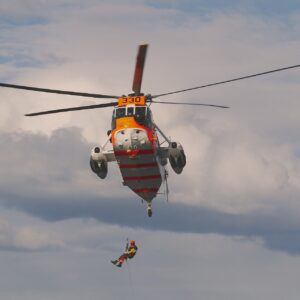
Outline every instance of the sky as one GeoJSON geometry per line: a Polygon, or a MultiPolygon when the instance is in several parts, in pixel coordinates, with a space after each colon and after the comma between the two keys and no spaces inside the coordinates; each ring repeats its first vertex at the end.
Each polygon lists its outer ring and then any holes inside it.
{"type": "MultiPolygon", "coordinates": [[[[180,176],[169,169],[169,202],[163,194],[153,200],[153,218],[147,218],[145,204],[123,184],[116,163],[110,163],[107,178],[103,181],[92,173],[89,166],[90,149],[105,142],[111,119],[111,108],[27,118],[23,114],[37,111],[98,103],[86,98],[38,93],[0,88],[0,264],[0,298],[11,300],[86,299],[183,299],[286,299],[298,299],[300,267],[300,192],[299,93],[300,68],[233,83],[164,97],[164,101],[196,102],[230,106],[227,110],[200,107],[151,105],[154,120],[167,136],[183,145],[188,163],[180,176]],[[136,240],[139,248],[137,256],[120,270],[109,262],[122,252],[127,238],[136,240]]],[[[74,91],[118,95],[130,93],[138,44],[149,43],[142,87],[143,92],[153,95],[299,64],[300,32],[300,1],[222,0],[206,1],[102,0],[0,0],[0,82],[74,91]]]]}

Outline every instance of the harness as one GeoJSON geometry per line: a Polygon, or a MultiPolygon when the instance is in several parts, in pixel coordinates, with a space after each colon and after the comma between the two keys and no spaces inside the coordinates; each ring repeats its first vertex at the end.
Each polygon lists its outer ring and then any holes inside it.
{"type": "Polygon", "coordinates": [[[134,257],[137,251],[138,248],[135,244],[134,246],[130,246],[127,251],[128,255],[128,259],[129,257],[130,259],[134,257]]]}

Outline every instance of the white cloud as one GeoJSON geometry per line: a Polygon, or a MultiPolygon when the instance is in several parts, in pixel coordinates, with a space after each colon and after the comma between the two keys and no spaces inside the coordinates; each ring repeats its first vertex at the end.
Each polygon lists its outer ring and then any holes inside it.
{"type": "Polygon", "coordinates": [[[37,251],[50,249],[61,248],[64,244],[59,240],[55,239],[52,237],[45,231],[35,228],[27,226],[20,227],[12,226],[8,222],[4,220],[0,220],[0,250],[26,251],[37,251]]]}

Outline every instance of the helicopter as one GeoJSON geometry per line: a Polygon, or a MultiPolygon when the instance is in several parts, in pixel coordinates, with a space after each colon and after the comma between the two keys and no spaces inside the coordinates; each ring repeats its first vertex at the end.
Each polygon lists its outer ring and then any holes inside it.
{"type": "Polygon", "coordinates": [[[181,174],[186,164],[186,157],[182,144],[167,137],[154,121],[150,106],[152,104],[182,105],[199,106],[206,106],[225,109],[230,107],[220,105],[185,102],[157,101],[156,98],[227,83],[300,67],[299,64],[217,82],[155,95],[141,93],[142,80],[148,44],[139,45],[138,50],[133,80],[132,89],[133,93],[126,95],[117,96],[101,94],[97,94],[51,89],[20,85],[0,83],[0,87],[66,95],[96,98],[101,99],[115,99],[116,101],[92,105],[75,107],[71,107],[25,114],[25,116],[35,116],[73,111],[95,109],[109,107],[113,107],[111,130],[107,131],[108,137],[104,144],[93,148],[90,155],[90,166],[92,171],[101,179],[105,179],[108,172],[108,163],[116,161],[120,170],[123,180],[123,184],[129,188],[147,203],[147,213],[150,218],[152,215],[152,200],[156,197],[163,182],[166,184],[166,190],[167,200],[169,191],[167,179],[169,174],[165,166],[169,163],[176,174],[181,174]],[[108,149],[108,144],[112,144],[112,149],[108,149]],[[168,146],[161,146],[166,142],[168,146]]]}

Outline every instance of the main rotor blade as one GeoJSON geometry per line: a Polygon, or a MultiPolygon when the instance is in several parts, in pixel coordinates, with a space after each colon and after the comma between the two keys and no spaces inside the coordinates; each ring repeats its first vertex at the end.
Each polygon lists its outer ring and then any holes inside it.
{"type": "Polygon", "coordinates": [[[240,80],[246,79],[254,77],[268,74],[282,71],[286,70],[300,67],[299,63],[298,65],[295,65],[281,68],[268,71],[254,74],[236,78],[208,84],[203,85],[191,88],[170,92],[165,93],[152,96],[152,98],[156,98],[159,97],[173,94],[180,93],[197,89],[213,86],[227,83],[240,80]]]}
{"type": "Polygon", "coordinates": [[[145,61],[147,50],[148,45],[146,44],[139,46],[138,53],[136,61],[136,65],[135,70],[133,82],[132,89],[136,95],[139,95],[141,91],[141,87],[142,81],[143,72],[145,61]]]}
{"type": "Polygon", "coordinates": [[[51,110],[39,112],[27,114],[24,115],[26,116],[35,116],[42,115],[59,113],[64,112],[73,111],[86,110],[100,108],[115,106],[119,103],[117,102],[110,102],[112,103],[107,103],[92,105],[76,107],[65,108],[61,109],[51,110]]]}
{"type": "Polygon", "coordinates": [[[116,99],[120,97],[116,96],[99,94],[86,93],[69,91],[60,90],[41,88],[28,86],[18,85],[8,84],[4,83],[0,83],[0,87],[4,87],[18,89],[34,91],[41,92],[49,93],[62,94],[68,95],[85,97],[100,98],[111,98],[116,99]]]}
{"type": "Polygon", "coordinates": [[[150,101],[153,103],[163,104],[180,105],[185,105],[202,106],[207,106],[221,108],[230,108],[226,106],[225,106],[209,104],[194,103],[186,102],[173,102],[157,101],[152,101],[154,100],[150,101]]]}

